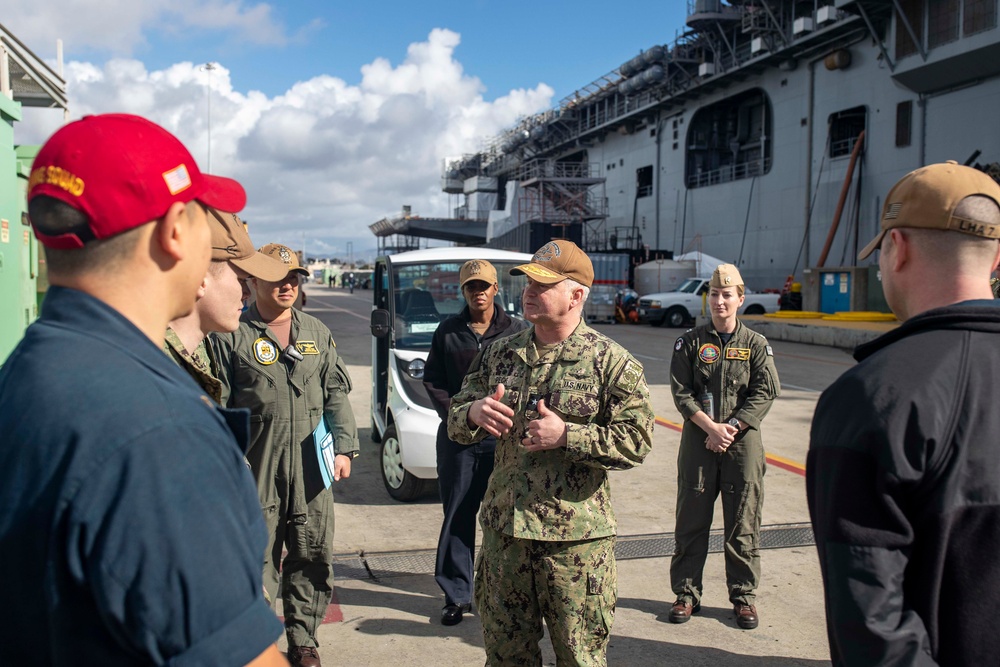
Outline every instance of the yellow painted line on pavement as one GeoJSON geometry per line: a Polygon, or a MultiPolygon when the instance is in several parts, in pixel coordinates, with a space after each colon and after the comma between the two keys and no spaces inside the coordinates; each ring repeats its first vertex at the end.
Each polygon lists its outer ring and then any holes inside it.
{"type": "MultiPolygon", "coordinates": [[[[805,468],[804,464],[779,456],[774,454],[765,453],[767,463],[774,466],[799,475],[805,476],[805,468]]],[[[654,418],[656,423],[678,432],[682,432],[682,425],[658,416],[654,418]]]]}

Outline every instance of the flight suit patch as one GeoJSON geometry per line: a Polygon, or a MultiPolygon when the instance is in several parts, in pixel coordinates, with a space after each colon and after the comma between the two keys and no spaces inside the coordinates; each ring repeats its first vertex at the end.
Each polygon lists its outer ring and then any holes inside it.
{"type": "Polygon", "coordinates": [[[319,351],[315,342],[316,341],[298,341],[295,345],[296,349],[303,355],[318,355],[319,351]]]}
{"type": "Polygon", "coordinates": [[[681,350],[683,346],[684,341],[682,337],[677,339],[674,346],[674,350],[677,351],[681,350]]]}
{"type": "Polygon", "coordinates": [[[748,348],[727,348],[726,351],[725,358],[728,360],[749,361],[751,350],[748,348]]]}
{"type": "Polygon", "coordinates": [[[699,349],[698,356],[701,361],[707,364],[711,364],[719,359],[721,351],[719,347],[711,343],[705,343],[699,349]]]}
{"type": "Polygon", "coordinates": [[[271,365],[278,359],[278,348],[276,344],[266,337],[261,337],[254,342],[252,347],[255,359],[262,365],[271,365]]]}
{"type": "Polygon", "coordinates": [[[765,348],[767,356],[773,356],[773,353],[772,349],[770,345],[766,345],[765,348]]]}

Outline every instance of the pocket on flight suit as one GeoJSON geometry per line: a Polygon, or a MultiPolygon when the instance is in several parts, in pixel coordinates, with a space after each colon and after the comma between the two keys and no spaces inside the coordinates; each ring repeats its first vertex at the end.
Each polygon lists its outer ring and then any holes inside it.
{"type": "Polygon", "coordinates": [[[289,541],[297,545],[300,554],[307,554],[310,560],[328,562],[332,560],[333,552],[332,546],[334,529],[334,504],[332,494],[328,489],[318,495],[309,502],[307,515],[297,515],[292,517],[289,522],[289,529],[294,535],[289,541]]]}

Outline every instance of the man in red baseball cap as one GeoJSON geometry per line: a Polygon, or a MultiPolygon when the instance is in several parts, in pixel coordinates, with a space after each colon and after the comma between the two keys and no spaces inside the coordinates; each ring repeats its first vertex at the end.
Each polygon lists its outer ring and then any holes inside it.
{"type": "Polygon", "coordinates": [[[179,140],[158,125],[136,116],[114,114],[84,117],[59,129],[38,152],[28,184],[29,213],[34,231],[46,249],[50,286],[40,315],[0,371],[0,543],[18,545],[4,555],[17,574],[7,592],[18,602],[16,612],[0,616],[0,645],[11,664],[69,665],[74,664],[287,664],[274,643],[282,628],[264,599],[260,574],[265,532],[253,482],[242,460],[249,426],[247,414],[219,409],[162,350],[167,323],[190,312],[213,253],[205,206],[236,212],[246,204],[243,188],[233,180],[203,174],[179,140]]]}

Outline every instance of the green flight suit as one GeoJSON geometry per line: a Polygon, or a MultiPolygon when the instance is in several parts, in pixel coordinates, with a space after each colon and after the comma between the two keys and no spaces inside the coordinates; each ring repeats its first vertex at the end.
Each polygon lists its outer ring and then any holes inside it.
{"type": "Polygon", "coordinates": [[[286,633],[290,647],[316,646],[316,632],[325,614],[333,587],[332,557],[333,553],[334,511],[332,490],[324,487],[311,433],[325,414],[334,440],[335,453],[355,455],[359,448],[355,423],[348,396],[352,386],[344,362],[338,355],[329,329],[316,318],[293,309],[290,342],[302,357],[298,361],[282,350],[254,304],[243,315],[237,332],[212,335],[212,350],[223,385],[222,405],[251,409],[251,443],[247,456],[257,483],[260,502],[270,537],[264,560],[264,584],[273,599],[276,594],[280,577],[286,633]],[[282,548],[288,551],[282,563],[282,548]]]}
{"type": "Polygon", "coordinates": [[[476,571],[475,598],[482,620],[488,665],[540,664],[541,621],[544,617],[560,664],[603,665],[616,602],[616,578],[613,551],[616,528],[607,471],[628,469],[641,464],[650,450],[654,417],[642,367],[624,348],[582,322],[566,340],[538,357],[533,327],[492,344],[473,365],[460,392],[453,397],[448,419],[449,438],[468,445],[485,438],[486,430],[468,427],[467,417],[471,403],[493,392],[500,382],[506,387],[502,402],[515,411],[513,428],[497,442],[494,467],[479,516],[485,535],[476,571]],[[566,448],[528,453],[520,443],[532,414],[526,411],[531,398],[545,398],[545,404],[567,423],[566,448]]]}
{"type": "Polygon", "coordinates": [[[684,419],[679,452],[674,555],[671,562],[671,585],[676,596],[700,603],[703,588],[702,580],[716,498],[722,494],[727,582],[731,603],[753,604],[760,576],[759,540],[763,499],[763,479],[766,467],[760,428],[763,419],[780,390],[772,351],[765,338],[737,321],[737,328],[725,346],[711,323],[689,330],[676,340],[671,365],[671,383],[675,404],[684,419]],[[713,394],[716,413],[713,420],[723,423],[734,417],[748,425],[724,454],[710,452],[705,445],[707,434],[689,418],[702,409],[701,397],[706,388],[713,394]]]}

